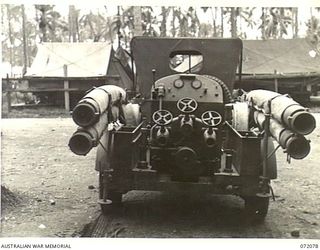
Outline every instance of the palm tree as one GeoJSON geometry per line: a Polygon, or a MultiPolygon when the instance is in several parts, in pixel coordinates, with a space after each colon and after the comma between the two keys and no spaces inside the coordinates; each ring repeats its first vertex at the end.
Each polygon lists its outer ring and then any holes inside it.
{"type": "Polygon", "coordinates": [[[197,13],[196,9],[192,7],[189,7],[187,14],[188,18],[190,21],[189,31],[190,31],[188,35],[195,36],[196,36],[199,30],[200,22],[197,13]]]}
{"type": "Polygon", "coordinates": [[[299,27],[298,18],[298,8],[291,8],[292,18],[292,30],[293,38],[299,37],[298,36],[299,27]]]}
{"type": "Polygon", "coordinates": [[[268,8],[269,12],[267,16],[265,16],[265,32],[264,34],[266,38],[271,38],[269,37],[276,38],[282,38],[285,33],[287,36],[287,31],[288,25],[292,23],[292,18],[288,15],[285,14],[285,9],[283,8],[268,8]]]}
{"type": "Polygon", "coordinates": [[[177,21],[179,14],[180,16],[179,11],[177,8],[174,7],[170,9],[172,9],[172,18],[171,25],[172,29],[171,27],[171,32],[173,37],[176,37],[176,19],[177,21]]]}
{"type": "Polygon", "coordinates": [[[214,7],[214,12],[213,13],[213,8],[211,7],[210,7],[212,19],[213,33],[213,37],[217,37],[218,35],[218,26],[216,22],[217,18],[218,7],[214,7]]]}
{"type": "Polygon", "coordinates": [[[79,28],[78,24],[79,14],[79,10],[76,10],[74,5],[70,5],[69,8],[69,42],[75,42],[79,41],[79,28]]]}
{"type": "Polygon", "coordinates": [[[143,33],[142,22],[141,17],[142,19],[142,11],[140,6],[134,6],[133,8],[134,24],[134,35],[137,36],[141,36],[143,33]]]}
{"type": "Polygon", "coordinates": [[[14,43],[12,34],[11,17],[11,12],[10,5],[7,4],[6,6],[7,10],[8,27],[9,42],[10,46],[9,44],[9,60],[11,68],[11,74],[12,76],[13,59],[13,43],[14,43]]]}
{"type": "Polygon", "coordinates": [[[117,31],[117,24],[118,20],[116,16],[112,17],[106,17],[99,13],[95,14],[90,11],[91,12],[87,14],[82,16],[79,20],[79,28],[80,40],[85,40],[90,39],[94,41],[94,42],[103,41],[110,41],[112,42],[117,31]]]}
{"type": "Polygon", "coordinates": [[[162,17],[160,27],[160,36],[162,37],[166,37],[167,35],[167,18],[169,14],[170,10],[170,8],[162,7],[161,8],[161,15],[162,17]]]}
{"type": "Polygon", "coordinates": [[[171,32],[173,37],[177,36],[176,35],[177,30],[180,38],[181,37],[196,36],[199,30],[200,24],[199,18],[198,18],[196,10],[192,7],[190,7],[186,10],[185,10],[180,7],[173,7],[172,9],[171,7],[172,13],[172,20],[171,25],[172,27],[171,32]],[[178,30],[176,27],[176,20],[178,20],[179,25],[178,30]]]}
{"type": "MultiPolygon", "coordinates": [[[[243,20],[244,20],[248,28],[254,28],[255,24],[256,26],[256,22],[253,18],[253,14],[256,9],[255,7],[247,7],[245,8],[239,8],[238,12],[239,18],[240,16],[240,21],[243,20]]],[[[241,25],[241,21],[240,23],[240,27],[241,31],[239,35],[241,37],[246,38],[246,33],[244,32],[242,32],[241,25]]]]}
{"type": "MultiPolygon", "coordinates": [[[[141,15],[142,23],[141,21],[142,34],[145,36],[159,36],[155,28],[158,26],[158,23],[155,16],[154,17],[153,8],[151,7],[141,7],[141,15]]],[[[140,14],[139,12],[138,14],[140,14]]]]}
{"type": "Polygon", "coordinates": [[[64,40],[65,35],[68,30],[68,26],[66,22],[62,19],[60,13],[54,10],[54,6],[52,5],[35,5],[36,10],[40,13],[40,17],[37,17],[39,28],[41,35],[41,41],[44,42],[51,41],[56,42],[56,41],[60,42],[64,40]]]}
{"type": "Polygon", "coordinates": [[[231,7],[230,10],[230,15],[231,31],[231,37],[237,37],[237,17],[239,14],[237,13],[239,8],[237,8],[231,7]]]}
{"type": "Polygon", "coordinates": [[[307,37],[310,42],[316,46],[319,46],[320,38],[320,20],[314,16],[310,16],[312,17],[308,20],[307,26],[308,28],[307,33],[307,37]]]}
{"type": "Polygon", "coordinates": [[[253,14],[253,12],[255,8],[250,8],[233,7],[229,8],[226,8],[225,13],[229,12],[230,16],[229,20],[227,21],[230,23],[231,29],[230,28],[231,37],[236,37],[240,36],[245,38],[246,36],[245,32],[242,32],[241,27],[242,20],[244,20],[247,24],[247,26],[252,28],[255,24],[255,22],[252,18],[253,14]],[[241,32],[239,32],[239,27],[240,29],[241,32]]]}
{"type": "Polygon", "coordinates": [[[220,9],[220,15],[221,29],[221,37],[224,37],[224,18],[225,10],[222,6],[220,9]]]}
{"type": "Polygon", "coordinates": [[[23,76],[26,73],[28,65],[27,42],[26,24],[26,18],[24,5],[21,5],[22,23],[22,31],[23,49],[23,57],[24,61],[23,66],[23,76]]]}

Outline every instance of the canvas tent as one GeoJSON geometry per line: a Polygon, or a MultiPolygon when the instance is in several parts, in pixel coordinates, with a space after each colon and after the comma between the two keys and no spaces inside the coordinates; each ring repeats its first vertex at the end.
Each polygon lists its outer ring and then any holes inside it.
{"type": "Polygon", "coordinates": [[[313,44],[302,38],[298,38],[296,39],[288,39],[266,40],[243,40],[243,66],[242,70],[243,74],[253,75],[274,74],[275,69],[279,74],[291,76],[289,74],[307,74],[316,73],[320,74],[320,55],[312,57],[312,51],[317,50],[313,44]]]}
{"type": "MultiPolygon", "coordinates": [[[[93,87],[108,84],[114,84],[127,89],[132,89],[132,80],[128,69],[129,65],[122,65],[127,61],[117,57],[120,53],[115,53],[111,44],[98,42],[96,43],[43,43],[38,45],[38,51],[30,69],[25,73],[25,78],[29,79],[29,88],[46,89],[51,89],[64,88],[64,82],[68,79],[68,87],[77,91],[70,92],[71,106],[73,106],[83,95],[87,90],[93,87]]],[[[63,102],[63,93],[50,93],[50,98],[58,105],[63,102]]]]}
{"type": "Polygon", "coordinates": [[[243,40],[243,58],[242,73],[243,75],[242,82],[235,85],[246,90],[256,89],[260,88],[274,90],[284,94],[287,93],[300,102],[304,102],[308,101],[311,94],[317,94],[317,87],[320,82],[320,52],[315,45],[306,39],[302,38],[294,39],[262,40],[243,40]]]}

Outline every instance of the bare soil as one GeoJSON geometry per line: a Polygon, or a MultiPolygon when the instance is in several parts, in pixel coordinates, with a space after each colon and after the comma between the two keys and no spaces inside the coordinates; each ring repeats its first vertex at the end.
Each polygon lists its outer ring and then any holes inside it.
{"type": "MultiPolygon", "coordinates": [[[[174,194],[155,192],[130,192],[124,196],[124,203],[117,213],[106,216],[100,216],[100,209],[96,202],[98,197],[97,188],[97,174],[94,170],[95,150],[91,151],[86,157],[76,156],[69,150],[67,145],[70,136],[76,128],[70,118],[43,118],[41,119],[5,119],[1,121],[2,182],[19,200],[15,205],[4,207],[1,217],[2,227],[1,236],[42,237],[137,237],[190,238],[195,237],[226,238],[291,238],[295,237],[320,239],[320,202],[319,198],[320,188],[319,178],[320,130],[319,126],[310,136],[312,151],[306,159],[298,161],[293,159],[289,165],[286,161],[286,156],[280,149],[277,153],[278,161],[278,179],[272,182],[277,201],[270,201],[270,208],[265,223],[258,225],[249,225],[242,215],[243,201],[238,197],[191,194],[174,194]],[[103,233],[92,235],[97,222],[104,227],[103,233]]],[[[315,114],[316,120],[320,125],[320,114],[315,114]]]]}
{"type": "Polygon", "coordinates": [[[93,166],[95,154],[94,150],[86,157],[79,157],[70,152],[67,145],[69,137],[76,128],[71,119],[64,119],[57,118],[53,119],[2,119],[2,183],[13,193],[21,199],[19,206],[6,208],[2,214],[2,236],[72,236],[82,229],[82,226],[90,221],[98,210],[96,204],[96,173],[93,166]],[[95,189],[88,189],[88,185],[93,185],[95,189]]]}

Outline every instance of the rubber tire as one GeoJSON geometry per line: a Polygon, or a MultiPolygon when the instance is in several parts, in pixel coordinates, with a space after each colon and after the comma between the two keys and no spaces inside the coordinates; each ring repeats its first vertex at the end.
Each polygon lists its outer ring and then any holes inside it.
{"type": "Polygon", "coordinates": [[[246,197],[244,198],[245,204],[245,215],[249,222],[258,223],[259,223],[263,222],[268,212],[269,204],[269,197],[258,197],[254,196],[252,197],[246,197]]]}

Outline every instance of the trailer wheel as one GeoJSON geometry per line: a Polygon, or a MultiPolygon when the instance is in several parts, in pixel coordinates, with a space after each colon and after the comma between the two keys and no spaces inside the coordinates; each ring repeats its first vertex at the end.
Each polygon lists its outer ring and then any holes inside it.
{"type": "Polygon", "coordinates": [[[249,196],[251,197],[246,197],[244,198],[245,202],[245,212],[246,218],[249,222],[258,223],[263,222],[268,212],[269,204],[269,197],[263,197],[249,196]]]}

